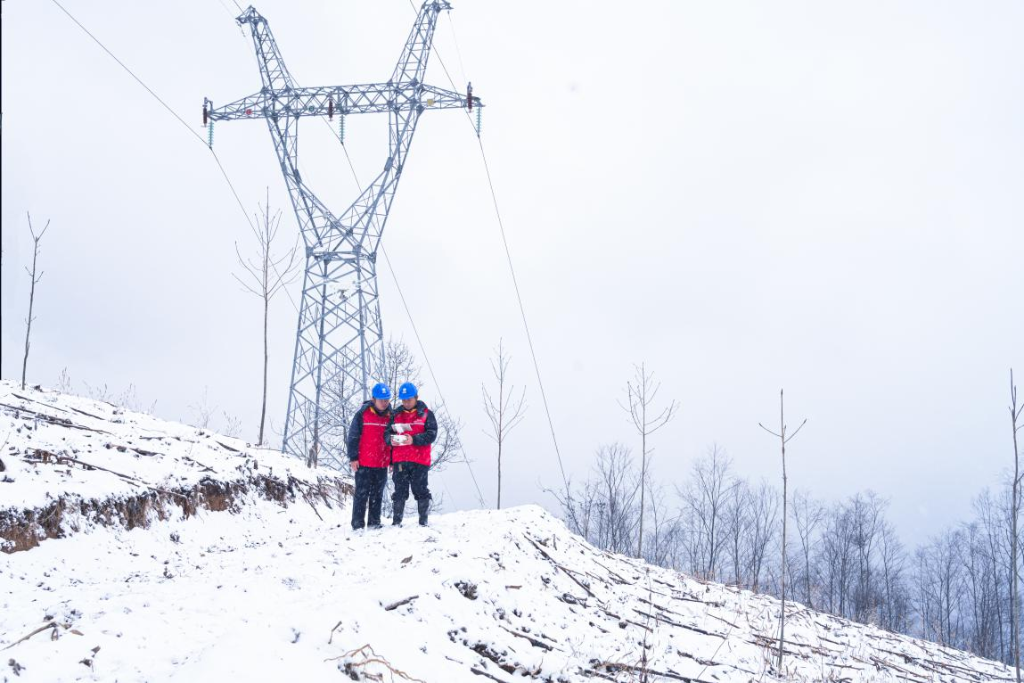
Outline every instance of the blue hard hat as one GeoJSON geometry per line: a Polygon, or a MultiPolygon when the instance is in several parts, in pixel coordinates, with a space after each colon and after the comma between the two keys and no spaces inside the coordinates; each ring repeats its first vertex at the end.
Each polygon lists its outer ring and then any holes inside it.
{"type": "Polygon", "coordinates": [[[418,395],[417,387],[411,382],[406,382],[400,386],[398,395],[400,400],[416,398],[418,395]]]}
{"type": "Polygon", "coordinates": [[[372,395],[373,399],[387,400],[391,400],[391,391],[388,385],[384,383],[378,383],[373,386],[372,395]]]}

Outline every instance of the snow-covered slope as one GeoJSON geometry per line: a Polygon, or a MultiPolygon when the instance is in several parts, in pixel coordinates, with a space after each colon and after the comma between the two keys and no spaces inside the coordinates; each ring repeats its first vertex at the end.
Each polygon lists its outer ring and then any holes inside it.
{"type": "Polygon", "coordinates": [[[0,551],[25,550],[48,538],[62,538],[96,524],[116,524],[128,529],[173,517],[190,517],[200,510],[234,510],[254,496],[286,504],[297,497],[319,507],[330,507],[332,498],[342,498],[351,485],[330,471],[312,472],[300,462],[277,451],[257,448],[234,438],[124,410],[109,403],[34,389],[20,390],[15,383],[0,381],[0,551]]]}
{"type": "MultiPolygon", "coordinates": [[[[575,681],[1011,681],[1008,667],[789,605],[784,676],[774,669],[779,603],[771,598],[708,583],[594,549],[537,506],[437,515],[429,528],[407,527],[352,533],[344,507],[314,498],[281,501],[250,490],[224,513],[197,508],[190,517],[174,513],[144,529],[92,524],[23,552],[0,556],[0,679],[14,681],[261,681],[418,680],[432,683],[532,680],[575,681]]],[[[215,436],[196,435],[195,429],[113,411],[93,402],[37,392],[22,395],[4,384],[0,403],[11,407],[20,399],[88,412],[111,424],[89,423],[114,433],[120,445],[160,442],[164,455],[129,455],[70,425],[41,421],[30,429],[3,406],[0,439],[9,438],[1,456],[14,482],[0,483],[0,504],[36,505],[69,489],[84,497],[131,495],[141,485],[97,478],[102,471],[73,469],[54,478],[52,463],[27,463],[23,456],[43,447],[76,449],[84,462],[87,443],[98,443],[89,458],[115,453],[145,463],[148,470],[127,472],[124,462],[107,461],[103,466],[165,489],[179,476],[238,478],[237,464],[253,459],[256,451],[215,436]],[[177,443],[193,442],[190,458],[215,471],[182,475],[177,443]],[[206,445],[219,441],[239,452],[206,445]]],[[[299,467],[288,475],[315,484],[299,467]]],[[[260,454],[260,468],[271,467],[272,456],[260,454]]],[[[283,471],[291,461],[273,461],[274,472],[283,471]]]]}

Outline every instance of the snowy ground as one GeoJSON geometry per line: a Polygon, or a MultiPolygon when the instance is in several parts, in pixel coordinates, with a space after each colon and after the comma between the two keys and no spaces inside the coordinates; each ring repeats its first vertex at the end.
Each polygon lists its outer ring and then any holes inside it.
{"type": "Polygon", "coordinates": [[[85,499],[99,499],[136,494],[148,490],[167,490],[194,485],[207,478],[227,482],[255,472],[312,482],[316,480],[300,462],[277,451],[255,448],[243,441],[187,425],[164,421],[145,414],[132,412],[106,402],[28,388],[22,392],[14,382],[0,380],[0,456],[7,467],[0,478],[14,479],[16,484],[0,488],[0,509],[42,507],[60,495],[79,496],[85,499]],[[45,466],[25,462],[25,458],[59,458],[63,461],[45,466]]]}
{"type": "MultiPolygon", "coordinates": [[[[0,681],[782,681],[772,667],[779,602],[715,584],[704,584],[638,561],[597,551],[539,507],[467,512],[433,517],[429,529],[416,526],[352,533],[346,509],[299,500],[287,506],[253,494],[238,502],[236,513],[201,511],[155,523],[148,530],[88,525],[65,538],[44,540],[38,548],[0,556],[0,681]]],[[[1011,681],[1010,668],[790,605],[787,629],[786,681],[1011,681]]],[[[81,428],[42,421],[29,430],[7,408],[0,409],[0,441],[9,440],[0,455],[12,476],[0,484],[0,505],[39,505],[65,489],[83,495],[122,495],[141,486],[98,470],[71,469],[55,479],[53,463],[29,463],[22,458],[63,431],[65,448],[77,448],[85,461],[85,437],[81,428]],[[95,492],[86,480],[98,475],[95,492]]],[[[152,443],[223,440],[195,436],[196,429],[114,412],[107,419],[122,419],[117,436],[127,445],[146,431],[152,443]]],[[[163,459],[178,468],[176,456],[138,456],[101,446],[90,457],[116,453],[123,459],[142,460],[147,471],[128,473],[116,456],[101,466],[163,486],[183,474],[160,470],[163,459]]],[[[202,464],[226,477],[254,453],[224,441],[238,452],[215,446],[201,452],[202,464]]],[[[98,416],[102,406],[83,400],[36,392],[26,396],[65,409],[75,406],[98,416]]],[[[15,405],[10,384],[0,385],[0,404],[15,405]]]]}

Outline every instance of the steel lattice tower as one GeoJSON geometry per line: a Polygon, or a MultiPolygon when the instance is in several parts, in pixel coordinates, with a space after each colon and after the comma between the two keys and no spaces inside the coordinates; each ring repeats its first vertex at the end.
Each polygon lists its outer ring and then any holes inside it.
{"type": "Polygon", "coordinates": [[[362,398],[368,395],[368,385],[382,360],[384,347],[376,271],[377,251],[420,115],[431,109],[461,109],[482,106],[477,98],[422,83],[439,14],[452,8],[446,0],[427,0],[422,6],[393,73],[387,82],[346,86],[298,87],[288,71],[266,20],[251,5],[235,21],[250,25],[263,85],[258,93],[218,108],[204,103],[204,120],[209,119],[211,145],[213,121],[261,118],[266,119],[305,244],[306,263],[283,445],[284,452],[337,468],[347,465],[343,444],[347,425],[330,412],[348,397],[362,398]],[[343,116],[364,113],[388,113],[390,127],[388,155],[381,172],[341,216],[333,215],[304,182],[298,167],[298,124],[301,117],[343,116]]]}

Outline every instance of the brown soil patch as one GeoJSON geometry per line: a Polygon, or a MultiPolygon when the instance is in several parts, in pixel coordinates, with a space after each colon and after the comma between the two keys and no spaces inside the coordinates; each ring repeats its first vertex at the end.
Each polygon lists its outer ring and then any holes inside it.
{"type": "Polygon", "coordinates": [[[352,484],[333,478],[320,478],[315,485],[290,477],[286,480],[266,475],[253,475],[230,481],[220,481],[207,477],[193,486],[166,490],[148,490],[139,494],[105,499],[83,499],[77,496],[62,496],[46,507],[20,510],[12,508],[0,511],[0,551],[9,554],[34,548],[46,539],[65,537],[81,531],[80,522],[121,528],[129,530],[138,527],[147,528],[154,522],[179,517],[190,518],[200,510],[238,512],[249,493],[286,506],[298,502],[333,508],[352,495],[352,484]]]}

